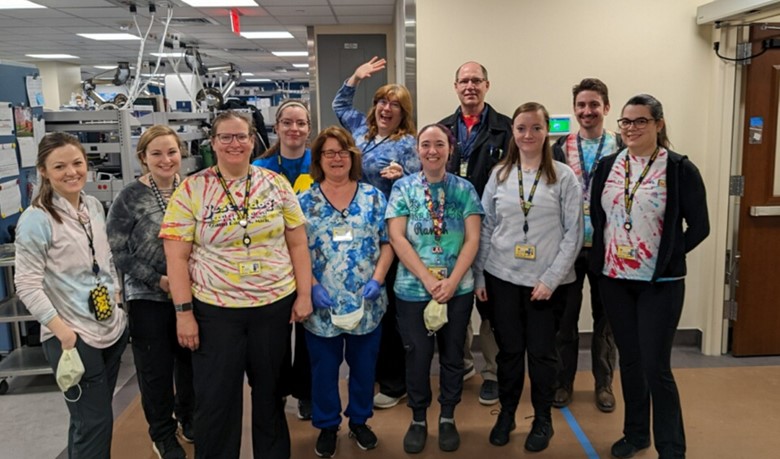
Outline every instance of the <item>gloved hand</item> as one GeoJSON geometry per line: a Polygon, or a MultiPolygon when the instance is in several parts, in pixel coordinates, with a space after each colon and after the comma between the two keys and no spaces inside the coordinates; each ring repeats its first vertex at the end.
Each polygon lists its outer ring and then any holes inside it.
{"type": "Polygon", "coordinates": [[[380,284],[375,280],[371,279],[365,286],[363,290],[363,297],[368,300],[374,300],[378,298],[381,292],[380,288],[380,284]]]}
{"type": "Polygon", "coordinates": [[[325,309],[329,308],[333,306],[333,301],[330,297],[326,289],[320,284],[317,284],[312,287],[312,298],[313,306],[318,309],[325,309]]]}

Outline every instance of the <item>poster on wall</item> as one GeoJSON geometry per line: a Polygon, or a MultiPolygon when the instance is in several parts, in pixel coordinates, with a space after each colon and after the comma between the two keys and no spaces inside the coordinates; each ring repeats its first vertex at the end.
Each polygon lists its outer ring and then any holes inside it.
{"type": "Polygon", "coordinates": [[[33,137],[33,120],[32,107],[16,106],[14,109],[14,115],[16,130],[16,137],[33,137]]]}
{"type": "Polygon", "coordinates": [[[44,105],[44,99],[42,89],[42,78],[35,76],[26,76],[26,86],[29,105],[32,107],[39,107],[44,105]]]}

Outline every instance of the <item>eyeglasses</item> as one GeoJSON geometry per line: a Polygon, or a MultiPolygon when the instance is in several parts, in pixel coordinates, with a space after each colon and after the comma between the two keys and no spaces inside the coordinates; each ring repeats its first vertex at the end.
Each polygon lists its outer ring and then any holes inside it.
{"type": "Polygon", "coordinates": [[[466,86],[470,83],[475,86],[479,85],[487,80],[483,78],[472,77],[474,78],[463,78],[456,81],[456,83],[460,86],[466,86]]]}
{"type": "Polygon", "coordinates": [[[288,119],[283,119],[278,122],[283,128],[288,129],[292,128],[295,125],[299,129],[306,129],[309,125],[308,121],[302,120],[298,120],[296,121],[288,119]]]}
{"type": "Polygon", "coordinates": [[[220,143],[226,145],[232,143],[233,139],[237,140],[239,144],[244,144],[248,143],[250,139],[250,135],[245,133],[239,134],[216,134],[215,136],[220,143]]]}
{"type": "Polygon", "coordinates": [[[627,130],[633,125],[637,129],[642,129],[646,127],[648,123],[656,120],[651,118],[640,117],[635,119],[622,118],[617,120],[618,125],[620,129],[627,130]]]}
{"type": "Polygon", "coordinates": [[[395,101],[390,101],[386,99],[379,99],[376,103],[377,107],[384,108],[388,106],[392,109],[401,110],[401,104],[395,101]]]}
{"type": "Polygon", "coordinates": [[[337,154],[340,158],[345,158],[350,157],[351,153],[349,150],[323,150],[322,152],[322,156],[326,158],[331,159],[335,158],[337,154]]]}

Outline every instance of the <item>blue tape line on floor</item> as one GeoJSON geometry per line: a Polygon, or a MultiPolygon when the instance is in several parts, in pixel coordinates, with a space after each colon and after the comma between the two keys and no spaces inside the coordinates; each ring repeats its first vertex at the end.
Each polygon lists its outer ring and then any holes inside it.
{"type": "Polygon", "coordinates": [[[568,407],[565,407],[560,410],[574,434],[586,453],[588,459],[599,459],[599,456],[577,422],[574,416],[571,412],[568,407]]]}

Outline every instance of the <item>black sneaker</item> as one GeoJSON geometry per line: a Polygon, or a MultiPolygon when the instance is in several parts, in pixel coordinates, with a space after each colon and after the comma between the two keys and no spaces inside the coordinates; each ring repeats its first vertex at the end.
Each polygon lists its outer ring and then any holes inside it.
{"type": "Polygon", "coordinates": [[[153,443],[153,450],[157,455],[159,459],[186,459],[186,453],[176,439],[175,435],[172,435],[164,440],[153,443]]]}
{"type": "Polygon", "coordinates": [[[312,416],[312,402],[309,398],[308,400],[302,399],[298,399],[298,411],[297,415],[298,419],[302,420],[307,421],[311,420],[312,416]]]}
{"type": "Polygon", "coordinates": [[[355,439],[358,446],[363,450],[368,450],[373,449],[377,446],[378,440],[376,436],[366,424],[354,424],[350,422],[349,425],[349,437],[355,439]]]}
{"type": "Polygon", "coordinates": [[[489,439],[490,443],[496,446],[505,446],[509,441],[510,432],[515,430],[516,426],[514,415],[502,410],[499,414],[496,422],[490,433],[489,439]]]}
{"type": "Polygon", "coordinates": [[[439,421],[439,447],[442,451],[449,452],[455,451],[459,448],[460,442],[460,437],[454,422],[443,422],[439,421]]]}
{"type": "Polygon", "coordinates": [[[625,436],[612,445],[611,450],[612,456],[619,459],[625,459],[633,457],[637,452],[650,446],[650,441],[638,444],[631,443],[625,436]]]}
{"type": "Polygon", "coordinates": [[[407,432],[404,437],[403,442],[404,452],[412,454],[419,453],[424,449],[427,438],[427,425],[411,424],[407,432]]]}
{"type": "Polygon", "coordinates": [[[531,430],[525,442],[525,449],[531,452],[540,452],[547,448],[554,433],[551,422],[550,420],[542,419],[534,419],[531,430]]]}
{"type": "Polygon", "coordinates": [[[194,428],[192,420],[187,420],[179,423],[180,427],[180,435],[182,439],[188,443],[194,443],[195,439],[194,428]]]}
{"type": "Polygon", "coordinates": [[[331,429],[322,429],[319,435],[316,443],[315,452],[318,457],[329,458],[334,456],[336,451],[338,430],[336,427],[331,429]]]}

